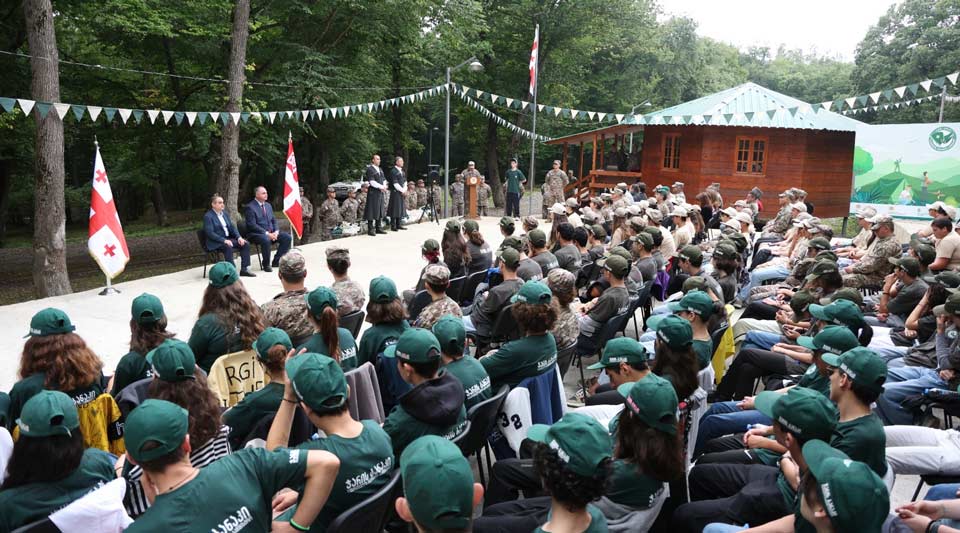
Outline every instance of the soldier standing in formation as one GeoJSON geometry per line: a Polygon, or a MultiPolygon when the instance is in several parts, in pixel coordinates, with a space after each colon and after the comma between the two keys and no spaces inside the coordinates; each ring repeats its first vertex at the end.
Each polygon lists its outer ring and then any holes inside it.
{"type": "Polygon", "coordinates": [[[455,181],[450,186],[450,190],[453,206],[453,216],[464,216],[464,195],[465,193],[462,173],[455,176],[455,181]]]}
{"type": "Polygon", "coordinates": [[[310,234],[310,227],[314,211],[312,203],[305,195],[304,188],[299,186],[299,191],[301,204],[303,227],[303,234],[301,237],[301,242],[305,241],[310,234]]]}
{"type": "Polygon", "coordinates": [[[551,170],[547,172],[545,180],[545,187],[546,205],[551,205],[563,202],[565,198],[564,192],[564,188],[569,182],[569,178],[565,172],[560,169],[561,162],[554,159],[551,170]]]}
{"type": "Polygon", "coordinates": [[[355,224],[357,223],[360,210],[360,206],[359,202],[356,198],[356,191],[351,188],[348,192],[348,198],[345,199],[340,209],[341,216],[343,221],[350,224],[355,224]]]}
{"type": "Polygon", "coordinates": [[[478,216],[487,216],[487,211],[490,198],[492,195],[492,190],[490,186],[485,183],[485,176],[480,176],[480,183],[477,188],[478,210],[478,216]]]}
{"type": "Polygon", "coordinates": [[[442,189],[438,183],[434,182],[430,187],[432,191],[434,205],[439,211],[442,207],[443,204],[442,199],[443,194],[442,189]]]}
{"type": "Polygon", "coordinates": [[[411,211],[417,209],[419,200],[419,195],[413,182],[407,182],[407,192],[404,198],[404,205],[406,211],[411,211]]]}
{"type": "Polygon", "coordinates": [[[321,240],[329,240],[333,238],[333,229],[337,227],[342,220],[339,203],[336,199],[335,190],[331,187],[327,187],[327,199],[321,205],[320,209],[321,227],[322,229],[321,240]]]}
{"type": "Polygon", "coordinates": [[[417,180],[416,189],[416,208],[423,208],[427,204],[428,198],[429,193],[423,179],[417,180]]]}
{"type": "Polygon", "coordinates": [[[364,218],[368,224],[368,235],[372,236],[386,233],[381,228],[381,222],[384,216],[383,202],[385,183],[385,179],[380,165],[380,156],[375,154],[372,159],[371,163],[367,166],[365,173],[365,178],[368,189],[363,192],[364,196],[364,218]]]}
{"type": "Polygon", "coordinates": [[[406,193],[406,186],[407,182],[405,173],[403,169],[404,161],[402,157],[395,157],[395,167],[391,171],[388,180],[390,193],[387,214],[390,218],[391,229],[394,231],[407,230],[402,226],[401,222],[406,213],[404,203],[404,197],[406,193]]]}

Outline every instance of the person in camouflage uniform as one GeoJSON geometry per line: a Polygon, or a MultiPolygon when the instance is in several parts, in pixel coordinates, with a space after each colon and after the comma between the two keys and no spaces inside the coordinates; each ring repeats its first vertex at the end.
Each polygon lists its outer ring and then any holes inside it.
{"type": "Polygon", "coordinates": [[[356,196],[358,203],[358,212],[361,216],[364,212],[367,200],[367,193],[369,186],[365,181],[361,186],[359,191],[356,196]]]}
{"type": "MultiPolygon", "coordinates": [[[[442,211],[443,201],[443,194],[442,189],[438,183],[434,183],[431,187],[433,198],[438,212],[442,211]]],[[[442,212],[440,215],[442,216],[442,212]]]]}
{"type": "Polygon", "coordinates": [[[423,208],[427,203],[429,193],[424,181],[421,179],[417,181],[416,188],[416,208],[423,208]]]}
{"type": "Polygon", "coordinates": [[[547,221],[551,220],[550,212],[549,210],[553,203],[553,197],[545,182],[541,186],[542,210],[542,218],[547,221]]]}
{"type": "Polygon", "coordinates": [[[465,199],[465,195],[463,179],[463,174],[456,174],[454,183],[450,184],[450,193],[452,198],[453,208],[452,216],[464,216],[465,199]]]}
{"type": "Polygon", "coordinates": [[[334,246],[325,250],[327,266],[334,279],[331,289],[336,293],[339,306],[337,310],[340,317],[363,309],[366,299],[364,291],[360,285],[349,278],[348,271],[351,265],[349,251],[346,247],[334,246]]]}
{"type": "Polygon", "coordinates": [[[492,188],[485,181],[485,176],[480,176],[480,183],[477,188],[478,212],[478,216],[487,216],[489,203],[492,196],[492,188]]]}
{"type": "Polygon", "coordinates": [[[875,287],[883,287],[884,277],[893,270],[894,265],[889,262],[889,258],[902,256],[902,247],[894,235],[895,228],[892,218],[888,215],[878,215],[870,220],[872,224],[871,228],[874,234],[875,238],[860,261],[843,269],[843,286],[859,288],[870,286],[875,287]]]}
{"type": "Polygon", "coordinates": [[[786,232],[790,229],[792,222],[792,209],[791,204],[797,201],[793,190],[788,190],[779,194],[778,199],[780,208],[776,217],[764,225],[761,238],[783,238],[786,232]]]}
{"type": "Polygon", "coordinates": [[[310,234],[310,226],[314,212],[314,208],[311,201],[305,196],[304,188],[300,186],[299,191],[302,211],[303,231],[302,240],[305,240],[310,234]]]}
{"type": "Polygon", "coordinates": [[[418,199],[419,195],[417,193],[415,184],[412,181],[407,183],[407,193],[404,197],[404,207],[406,211],[410,211],[418,209],[418,199]]]}
{"type": "Polygon", "coordinates": [[[579,335],[579,325],[576,312],[570,306],[576,295],[576,275],[562,268],[555,268],[550,271],[546,278],[547,284],[553,294],[553,304],[558,311],[557,319],[551,332],[555,339],[558,349],[568,346],[576,341],[579,335]]]}
{"type": "Polygon", "coordinates": [[[303,282],[307,273],[304,256],[299,249],[293,248],[279,260],[278,275],[284,291],[261,306],[265,327],[276,327],[284,331],[288,334],[295,345],[299,345],[307,338],[314,333],[314,328],[308,318],[308,311],[305,296],[307,292],[303,282]]]}
{"type": "Polygon", "coordinates": [[[566,185],[570,182],[568,175],[560,168],[561,162],[558,160],[553,160],[552,169],[547,172],[545,179],[546,189],[550,196],[551,203],[563,202],[565,198],[564,189],[566,185]]]}
{"type": "Polygon", "coordinates": [[[442,317],[446,315],[452,315],[458,318],[462,318],[462,312],[458,303],[445,294],[449,285],[450,271],[443,263],[435,263],[427,266],[423,272],[424,287],[432,297],[432,302],[422,309],[414,322],[414,327],[429,329],[442,317]]]}
{"type": "Polygon", "coordinates": [[[357,199],[355,190],[352,189],[348,191],[348,198],[344,200],[344,201],[340,208],[340,212],[343,222],[353,224],[357,223],[360,212],[359,203],[357,199]]]}
{"type": "MultiPolygon", "coordinates": [[[[466,185],[471,177],[476,177],[478,180],[482,177],[478,170],[476,169],[474,161],[469,161],[467,165],[467,169],[464,170],[462,174],[464,182],[465,193],[469,190],[466,185]]],[[[467,199],[465,196],[465,202],[470,201],[477,202],[477,198],[473,198],[467,199]]],[[[476,191],[479,192],[479,187],[477,187],[476,191]]],[[[467,209],[465,206],[465,210],[467,209]]]]}
{"type": "Polygon", "coordinates": [[[319,214],[321,222],[322,231],[321,236],[321,240],[329,240],[333,238],[333,231],[342,221],[340,210],[340,206],[336,198],[334,188],[328,187],[327,192],[327,199],[321,205],[319,214]]]}

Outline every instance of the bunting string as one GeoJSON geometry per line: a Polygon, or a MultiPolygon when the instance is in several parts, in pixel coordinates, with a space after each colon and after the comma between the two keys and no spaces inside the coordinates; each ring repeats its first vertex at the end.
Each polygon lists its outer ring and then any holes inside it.
{"type": "MultiPolygon", "coordinates": [[[[856,115],[872,111],[897,109],[925,102],[929,102],[939,99],[939,95],[932,95],[915,99],[898,102],[845,110],[840,113],[844,115],[856,115]]],[[[960,100],[960,97],[948,97],[948,101],[955,101],[960,100]]]]}
{"type": "MultiPolygon", "coordinates": [[[[465,102],[472,107],[488,118],[492,119],[501,126],[527,138],[533,138],[534,134],[530,131],[522,128],[510,122],[482,105],[472,98],[464,94],[458,93],[465,102]]],[[[552,140],[548,137],[537,134],[536,139],[541,142],[552,140]]]]}
{"type": "Polygon", "coordinates": [[[960,77],[960,71],[946,75],[901,86],[873,92],[868,94],[839,99],[818,104],[824,109],[839,112],[869,107],[876,108],[882,102],[888,105],[898,103],[903,103],[907,100],[915,100],[921,91],[934,96],[939,96],[939,92],[949,86],[956,86],[960,77]]]}

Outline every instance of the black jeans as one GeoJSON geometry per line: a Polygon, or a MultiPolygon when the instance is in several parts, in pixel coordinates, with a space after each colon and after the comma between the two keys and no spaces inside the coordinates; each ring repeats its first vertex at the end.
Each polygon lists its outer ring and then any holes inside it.
{"type": "Polygon", "coordinates": [[[545,496],[501,503],[492,507],[485,508],[483,515],[475,520],[473,526],[473,533],[528,533],[536,529],[547,521],[552,503],[550,496],[545,496]]]}
{"type": "Polygon", "coordinates": [[[505,216],[509,216],[520,217],[520,193],[515,193],[507,192],[506,195],[505,216]]]}
{"type": "Polygon", "coordinates": [[[625,399],[619,392],[608,384],[604,384],[597,387],[595,394],[586,398],[585,401],[585,405],[589,406],[596,405],[622,405],[625,399]]]}
{"type": "Polygon", "coordinates": [[[727,464],[762,464],[752,450],[746,449],[743,443],[743,433],[737,433],[737,434],[718,437],[709,440],[704,446],[704,453],[695,460],[697,465],[722,463],[727,464]]]}
{"type": "Polygon", "coordinates": [[[762,302],[761,300],[748,304],[740,318],[743,319],[772,320],[776,320],[776,313],[779,308],[762,302]]]}
{"type": "Polygon", "coordinates": [[[786,516],[792,512],[785,501],[777,485],[778,468],[762,465],[707,464],[694,466],[690,474],[690,493],[692,501],[677,508],[673,515],[673,531],[678,532],[700,533],[706,525],[716,522],[740,525],[744,524],[759,525],[786,516]]]}
{"type": "Polygon", "coordinates": [[[245,242],[241,247],[236,239],[225,239],[230,241],[233,246],[221,245],[219,249],[224,254],[224,261],[232,263],[233,261],[233,255],[235,251],[239,252],[241,259],[241,270],[247,270],[250,265],[250,257],[249,242],[245,242]]]}
{"type": "Polygon", "coordinates": [[[493,464],[490,473],[490,479],[485,493],[484,504],[485,509],[497,504],[517,500],[521,490],[527,499],[541,494],[542,488],[540,479],[535,471],[532,459],[504,459],[493,464]]]}
{"type": "Polygon", "coordinates": [[[783,375],[787,373],[786,355],[765,350],[748,348],[742,350],[737,354],[728,370],[717,387],[717,397],[724,400],[739,400],[746,396],[753,395],[755,380],[771,374],[783,375]]]}

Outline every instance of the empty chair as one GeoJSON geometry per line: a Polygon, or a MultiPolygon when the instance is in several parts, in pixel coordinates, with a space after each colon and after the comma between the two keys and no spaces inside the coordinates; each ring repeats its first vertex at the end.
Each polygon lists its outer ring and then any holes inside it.
{"type": "MultiPolygon", "coordinates": [[[[459,441],[458,445],[465,456],[476,455],[481,484],[485,485],[484,465],[480,451],[486,448],[488,436],[493,432],[497,420],[497,416],[507,395],[510,391],[509,386],[504,385],[494,396],[473,406],[467,413],[467,418],[470,423],[470,428],[466,435],[459,441]]],[[[488,464],[489,462],[489,450],[488,453],[488,464]]]]}
{"type": "Polygon", "coordinates": [[[365,315],[364,311],[358,310],[338,318],[340,327],[344,328],[350,331],[354,338],[358,339],[365,315]]]}

